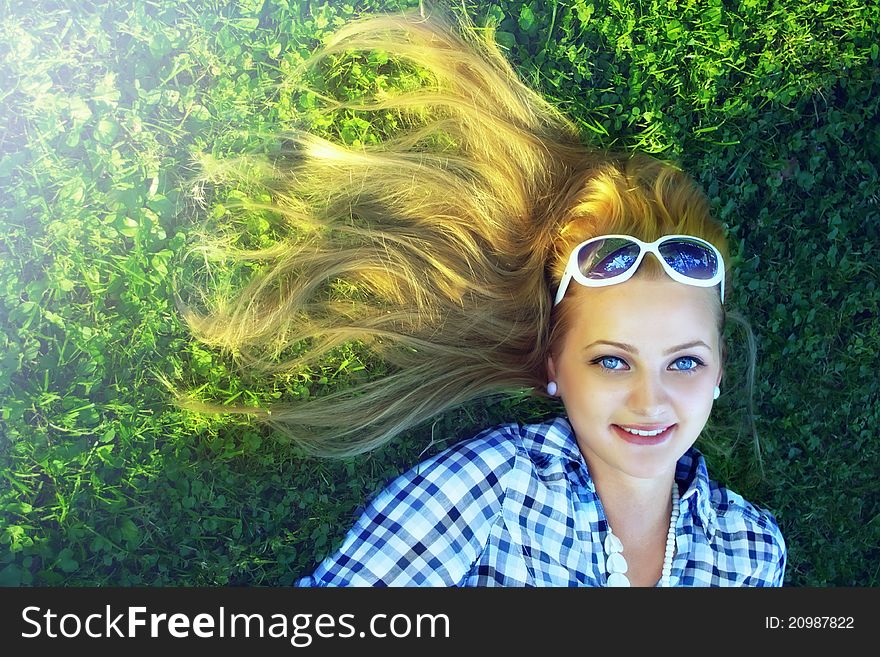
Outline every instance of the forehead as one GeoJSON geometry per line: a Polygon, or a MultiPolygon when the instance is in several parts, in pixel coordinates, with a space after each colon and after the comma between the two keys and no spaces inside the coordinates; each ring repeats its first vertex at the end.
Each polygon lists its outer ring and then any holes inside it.
{"type": "Polygon", "coordinates": [[[717,288],[701,288],[676,282],[668,278],[655,280],[633,278],[623,283],[599,288],[590,288],[579,285],[571,299],[574,316],[566,343],[571,339],[582,347],[596,340],[610,340],[628,343],[635,346],[644,345],[646,350],[654,350],[694,340],[702,340],[714,348],[718,340],[713,295],[718,295],[717,288]]]}

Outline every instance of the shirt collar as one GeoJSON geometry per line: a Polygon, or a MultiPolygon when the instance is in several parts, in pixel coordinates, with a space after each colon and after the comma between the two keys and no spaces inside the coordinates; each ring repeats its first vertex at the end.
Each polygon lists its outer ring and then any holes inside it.
{"type": "MultiPolygon", "coordinates": [[[[586,463],[578,447],[573,428],[566,417],[560,416],[548,422],[532,435],[533,447],[533,460],[541,476],[550,478],[551,472],[557,472],[561,461],[566,461],[583,468],[587,485],[591,492],[596,492],[586,463]],[[539,454],[545,458],[534,458],[539,454]]],[[[717,518],[711,503],[710,481],[704,457],[696,448],[692,447],[677,461],[675,477],[682,492],[680,499],[682,504],[689,500],[698,521],[711,540],[716,528],[717,518]]]]}
{"type": "Polygon", "coordinates": [[[683,502],[693,499],[695,514],[710,539],[712,538],[716,529],[717,517],[711,503],[711,494],[710,481],[704,457],[696,448],[692,447],[679,459],[676,468],[676,480],[684,490],[681,496],[681,501],[683,502]]]}
{"type": "Polygon", "coordinates": [[[573,429],[566,417],[558,416],[548,423],[543,431],[538,432],[535,441],[536,445],[542,453],[569,461],[572,461],[586,465],[577,443],[573,429]]]}

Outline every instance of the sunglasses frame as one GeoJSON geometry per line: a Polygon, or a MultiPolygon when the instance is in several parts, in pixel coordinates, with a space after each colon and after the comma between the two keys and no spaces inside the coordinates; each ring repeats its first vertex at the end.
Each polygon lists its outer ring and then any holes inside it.
{"type": "Polygon", "coordinates": [[[653,242],[648,243],[628,235],[610,234],[592,238],[581,243],[574,248],[570,256],[556,295],[554,306],[561,302],[572,279],[587,287],[602,287],[627,281],[633,276],[647,253],[653,253],[669,276],[678,282],[699,287],[711,287],[720,283],[721,302],[724,302],[725,267],[723,258],[717,248],[709,242],[693,236],[680,234],[666,235],[653,242]],[[582,248],[595,241],[616,238],[628,240],[639,246],[640,251],[633,265],[623,273],[614,277],[598,281],[587,278],[580,270],[578,263],[578,256],[582,248]],[[684,239],[708,247],[715,255],[719,265],[715,275],[711,279],[701,280],[688,277],[678,272],[669,265],[658,249],[660,245],[678,239],[684,239]]]}

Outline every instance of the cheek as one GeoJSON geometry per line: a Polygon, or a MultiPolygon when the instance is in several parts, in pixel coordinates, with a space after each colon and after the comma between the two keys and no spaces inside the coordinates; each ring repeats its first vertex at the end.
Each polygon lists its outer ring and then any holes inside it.
{"type": "Polygon", "coordinates": [[[702,372],[697,374],[689,376],[681,376],[670,380],[668,387],[672,394],[698,399],[702,398],[709,383],[710,377],[708,372],[702,372]]]}
{"type": "Polygon", "coordinates": [[[696,386],[686,391],[682,391],[681,395],[677,397],[678,404],[687,415],[703,423],[710,415],[713,405],[712,388],[704,384],[698,387],[696,386]]]}
{"type": "Polygon", "coordinates": [[[668,394],[672,402],[684,408],[692,409],[699,412],[712,402],[712,390],[709,377],[696,375],[685,381],[676,381],[670,384],[667,388],[668,394]]]}
{"type": "Polygon", "coordinates": [[[626,404],[629,394],[626,386],[615,385],[599,380],[593,376],[582,376],[580,377],[572,377],[564,381],[565,385],[564,399],[567,410],[575,413],[584,417],[603,418],[612,414],[621,406],[626,404]]]}

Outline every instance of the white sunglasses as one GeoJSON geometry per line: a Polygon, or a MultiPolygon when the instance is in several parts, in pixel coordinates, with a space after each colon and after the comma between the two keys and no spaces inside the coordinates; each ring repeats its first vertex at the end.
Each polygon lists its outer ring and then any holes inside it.
{"type": "Polygon", "coordinates": [[[569,259],[555,298],[554,307],[561,301],[572,279],[587,287],[600,287],[621,283],[631,278],[637,270],[646,253],[653,253],[671,278],[679,282],[700,287],[710,287],[720,283],[721,300],[723,304],[725,275],[723,258],[717,248],[707,241],[691,236],[678,234],[664,236],[649,244],[629,235],[604,235],[587,240],[574,248],[569,259]]]}

